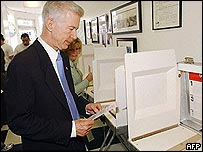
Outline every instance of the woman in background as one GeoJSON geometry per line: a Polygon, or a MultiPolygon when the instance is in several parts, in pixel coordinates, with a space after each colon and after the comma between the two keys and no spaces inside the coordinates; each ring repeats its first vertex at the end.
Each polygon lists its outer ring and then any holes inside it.
{"type": "Polygon", "coordinates": [[[79,68],[77,68],[78,59],[80,54],[82,51],[82,43],[80,39],[78,38],[72,42],[69,46],[67,50],[65,50],[65,51],[68,56],[70,60],[70,64],[71,70],[72,75],[75,88],[75,92],[79,95],[82,95],[83,91],[89,86],[89,82],[93,80],[93,76],[92,73],[89,67],[89,72],[85,79],[83,79],[83,74],[79,68]]]}

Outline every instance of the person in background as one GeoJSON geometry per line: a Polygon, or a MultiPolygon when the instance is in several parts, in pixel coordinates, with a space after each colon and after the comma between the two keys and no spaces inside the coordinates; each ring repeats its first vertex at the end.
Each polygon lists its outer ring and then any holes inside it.
{"type": "Polygon", "coordinates": [[[91,103],[81,96],[79,96],[75,93],[69,60],[67,55],[62,50],[67,49],[71,42],[77,38],[77,31],[80,22],[80,18],[84,15],[84,11],[82,8],[72,1],[47,1],[44,5],[42,13],[43,25],[42,33],[28,48],[15,56],[11,62],[8,69],[6,89],[5,92],[8,116],[8,125],[10,130],[14,133],[21,136],[23,151],[60,151],[64,150],[69,151],[86,151],[84,137],[88,134],[94,124],[94,120],[90,118],[80,118],[81,115],[94,114],[102,109],[101,103],[91,103]],[[78,112],[77,117],[74,117],[72,108],[70,108],[76,104],[76,108],[74,112],[78,112]],[[62,71],[59,70],[61,66],[57,66],[59,61],[62,61],[63,68],[62,71]],[[61,72],[64,73],[64,80],[61,76],[61,72]],[[68,102],[72,100],[72,104],[68,102]],[[68,93],[67,90],[71,90],[68,93]]]}
{"type": "Polygon", "coordinates": [[[89,82],[93,80],[93,76],[91,71],[89,69],[89,72],[85,79],[83,79],[83,74],[79,68],[77,68],[77,64],[79,56],[82,50],[82,43],[80,39],[78,37],[77,39],[73,41],[65,51],[69,58],[71,70],[71,73],[72,75],[75,88],[75,92],[79,95],[83,95],[82,94],[87,87],[89,86],[89,82]]]}
{"type": "Polygon", "coordinates": [[[14,50],[14,55],[15,55],[21,52],[30,46],[30,39],[28,34],[27,33],[23,33],[21,36],[22,43],[17,45],[14,50]]]}
{"type": "MultiPolygon", "coordinates": [[[[4,93],[6,82],[6,77],[5,62],[5,55],[3,50],[1,47],[1,128],[5,125],[7,125],[7,110],[4,98],[4,93]]],[[[7,151],[12,149],[13,148],[13,144],[12,143],[7,145],[3,143],[5,142],[3,141],[1,141],[1,151],[7,151]]]]}
{"type": "Polygon", "coordinates": [[[6,106],[4,98],[4,94],[6,78],[5,63],[5,54],[2,48],[1,49],[1,127],[5,124],[7,123],[7,117],[6,110],[6,106]]]}
{"type": "Polygon", "coordinates": [[[5,54],[2,48],[1,49],[1,72],[5,72],[5,54]]]}
{"type": "Polygon", "coordinates": [[[12,59],[14,55],[13,50],[13,49],[9,44],[5,43],[5,39],[2,33],[1,35],[1,47],[3,50],[5,55],[4,60],[5,58],[5,71],[7,71],[8,66],[12,59]]]}

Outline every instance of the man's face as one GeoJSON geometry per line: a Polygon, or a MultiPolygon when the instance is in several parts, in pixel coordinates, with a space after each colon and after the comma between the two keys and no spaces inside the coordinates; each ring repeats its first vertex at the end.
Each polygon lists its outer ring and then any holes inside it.
{"type": "Polygon", "coordinates": [[[21,39],[23,44],[25,45],[23,46],[28,46],[30,41],[31,40],[27,37],[22,37],[22,39],[21,39]]]}
{"type": "Polygon", "coordinates": [[[62,19],[56,20],[52,22],[53,27],[51,32],[52,36],[52,40],[53,48],[55,48],[61,50],[67,49],[71,42],[77,38],[77,30],[79,26],[80,20],[80,16],[72,12],[68,12],[64,18],[62,19]]]}

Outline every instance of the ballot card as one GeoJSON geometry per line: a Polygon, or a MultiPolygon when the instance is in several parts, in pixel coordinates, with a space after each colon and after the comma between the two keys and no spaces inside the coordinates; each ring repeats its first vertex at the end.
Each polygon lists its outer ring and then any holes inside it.
{"type": "Polygon", "coordinates": [[[113,103],[109,104],[107,106],[103,107],[103,109],[95,114],[89,117],[91,119],[95,120],[96,119],[102,115],[112,110],[113,108],[114,110],[117,106],[116,103],[113,103]]]}

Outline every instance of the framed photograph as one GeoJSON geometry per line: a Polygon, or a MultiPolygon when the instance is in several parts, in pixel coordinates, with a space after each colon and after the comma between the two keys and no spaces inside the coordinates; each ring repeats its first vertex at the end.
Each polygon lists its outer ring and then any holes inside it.
{"type": "Polygon", "coordinates": [[[99,23],[99,36],[100,44],[104,44],[102,45],[106,46],[107,40],[107,24],[108,16],[109,15],[105,14],[101,16],[100,15],[98,19],[99,23]]]}
{"type": "Polygon", "coordinates": [[[157,30],[173,28],[177,28],[182,27],[182,1],[152,1],[152,28],[153,30],[157,30]]]}
{"type": "Polygon", "coordinates": [[[108,16],[109,15],[106,14],[102,15],[98,17],[99,25],[99,33],[106,33],[107,31],[107,24],[108,16]]]}
{"type": "Polygon", "coordinates": [[[118,7],[114,9],[110,10],[111,18],[112,32],[113,34],[130,33],[141,33],[142,31],[142,26],[141,1],[132,1],[130,2],[125,4],[118,7]]]}
{"type": "Polygon", "coordinates": [[[118,38],[116,39],[117,45],[117,46],[122,47],[126,47],[127,51],[127,53],[136,53],[137,51],[137,39],[135,38],[118,38]]]}
{"type": "Polygon", "coordinates": [[[91,44],[92,43],[91,32],[91,23],[88,21],[86,21],[85,24],[85,31],[86,35],[85,33],[86,40],[86,44],[91,44]]]}
{"type": "Polygon", "coordinates": [[[98,17],[96,17],[92,19],[91,22],[91,32],[92,42],[95,43],[99,43],[99,28],[98,21],[98,17]]]}

